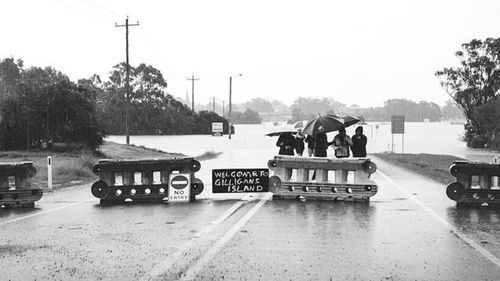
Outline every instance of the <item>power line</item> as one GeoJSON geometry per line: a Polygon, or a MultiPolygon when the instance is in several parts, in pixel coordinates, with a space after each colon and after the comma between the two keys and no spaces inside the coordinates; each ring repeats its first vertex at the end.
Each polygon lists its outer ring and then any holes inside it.
{"type": "Polygon", "coordinates": [[[130,92],[129,79],[129,47],[128,36],[129,32],[128,30],[129,26],[139,26],[139,21],[135,24],[129,24],[128,21],[128,15],[125,22],[125,25],[119,25],[115,22],[115,27],[125,27],[126,29],[126,104],[125,109],[126,115],[125,113],[126,135],[126,144],[128,145],[130,144],[129,127],[128,121],[129,117],[130,92]]]}

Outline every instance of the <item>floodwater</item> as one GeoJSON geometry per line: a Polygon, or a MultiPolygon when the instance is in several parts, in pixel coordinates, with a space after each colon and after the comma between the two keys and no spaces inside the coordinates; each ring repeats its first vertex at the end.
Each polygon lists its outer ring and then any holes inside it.
{"type": "MultiPolygon", "coordinates": [[[[364,132],[368,139],[367,152],[371,153],[391,151],[391,144],[393,147],[392,151],[396,153],[423,153],[451,155],[468,159],[473,161],[492,162],[495,156],[500,156],[500,153],[487,149],[476,149],[468,148],[465,143],[461,141],[464,131],[463,124],[451,124],[447,122],[412,122],[405,123],[405,134],[391,134],[391,124],[387,122],[374,122],[363,126],[364,132]]],[[[264,153],[276,154],[278,149],[275,145],[277,138],[263,136],[270,131],[281,129],[283,125],[274,126],[271,122],[257,125],[235,125],[236,134],[229,140],[227,135],[222,137],[215,137],[208,135],[153,136],[131,136],[131,143],[170,152],[179,152],[189,156],[197,156],[207,151],[222,152],[228,146],[233,146],[244,150],[247,146],[265,147],[270,149],[262,152],[264,153]]],[[[109,136],[106,140],[113,141],[119,143],[125,143],[125,136],[109,136]]],[[[347,135],[353,135],[356,125],[347,128],[347,135]]],[[[330,132],[327,139],[332,140],[336,132],[330,132]]],[[[333,150],[329,149],[329,155],[333,155],[333,150]]]]}
{"type": "MultiPolygon", "coordinates": [[[[211,194],[211,170],[225,168],[265,168],[278,150],[275,144],[276,138],[263,135],[276,128],[271,124],[235,126],[237,134],[232,137],[192,136],[130,136],[133,144],[196,156],[208,151],[222,152],[217,158],[201,162],[203,168],[195,174],[206,184],[203,192],[191,203],[102,205],[91,194],[89,185],[47,192],[34,209],[6,210],[0,214],[0,255],[3,267],[1,280],[497,280],[500,275],[500,214],[497,209],[456,209],[455,202],[446,198],[445,186],[375,158],[378,168],[371,178],[380,188],[368,203],[285,200],[273,200],[269,193],[249,194],[211,194]]],[[[404,151],[449,154],[464,156],[471,152],[458,140],[462,126],[416,123],[408,125],[404,151]]],[[[390,125],[380,123],[378,129],[365,126],[371,152],[385,151],[391,142],[390,125]]],[[[111,136],[108,140],[124,143],[124,136],[111,136]]],[[[485,149],[470,155],[494,156],[485,149]]]]}

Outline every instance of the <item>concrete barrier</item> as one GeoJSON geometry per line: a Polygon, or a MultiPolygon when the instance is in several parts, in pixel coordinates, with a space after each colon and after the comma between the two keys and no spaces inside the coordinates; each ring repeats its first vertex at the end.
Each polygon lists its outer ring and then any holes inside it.
{"type": "Polygon", "coordinates": [[[500,207],[500,188],[499,184],[500,170],[500,164],[483,163],[463,161],[455,161],[450,168],[450,174],[456,178],[455,182],[451,183],[447,186],[446,193],[449,198],[457,202],[457,207],[479,207],[483,205],[498,208],[500,207]]]}
{"type": "Polygon", "coordinates": [[[270,191],[274,193],[273,199],[306,199],[329,200],[360,201],[369,201],[369,198],[377,193],[378,187],[376,183],[370,179],[370,175],[376,171],[377,167],[370,159],[364,158],[332,159],[320,157],[282,156],[280,155],[269,161],[268,166],[275,174],[269,178],[270,191]]]}
{"type": "Polygon", "coordinates": [[[40,200],[43,194],[43,190],[41,189],[32,188],[29,178],[33,177],[37,172],[31,161],[26,161],[24,162],[0,163],[0,207],[6,208],[13,207],[31,208],[34,207],[34,202],[40,200]]]}
{"type": "Polygon", "coordinates": [[[100,199],[100,204],[109,203],[122,203],[126,201],[141,202],[149,202],[174,201],[180,199],[184,201],[191,201],[195,200],[195,196],[200,194],[203,190],[203,182],[199,179],[195,178],[194,173],[200,169],[200,162],[192,158],[154,159],[132,160],[115,160],[103,159],[93,166],[93,172],[101,178],[92,185],[91,191],[94,196],[100,199]],[[174,191],[169,193],[169,189],[174,191]]]}

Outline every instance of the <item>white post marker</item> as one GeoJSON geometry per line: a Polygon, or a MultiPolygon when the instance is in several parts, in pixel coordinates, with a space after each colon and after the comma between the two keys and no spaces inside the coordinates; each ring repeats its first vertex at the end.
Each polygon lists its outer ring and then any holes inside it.
{"type": "Polygon", "coordinates": [[[51,192],[53,187],[52,184],[52,160],[51,156],[48,156],[47,159],[47,164],[48,174],[47,172],[48,180],[48,188],[51,192]]]}
{"type": "Polygon", "coordinates": [[[169,184],[168,197],[169,202],[189,202],[190,198],[191,182],[190,183],[191,175],[189,174],[170,174],[169,184]]]}

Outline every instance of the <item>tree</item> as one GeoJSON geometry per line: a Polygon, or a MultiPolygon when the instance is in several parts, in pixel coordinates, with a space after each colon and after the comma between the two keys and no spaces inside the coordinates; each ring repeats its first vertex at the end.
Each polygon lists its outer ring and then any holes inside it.
{"type": "Polygon", "coordinates": [[[345,105],[336,101],[332,99],[325,98],[321,99],[317,98],[302,98],[302,97],[295,100],[291,107],[292,109],[296,108],[300,108],[304,114],[309,115],[317,116],[319,114],[324,114],[330,111],[334,112],[339,108],[345,107],[345,105]]]}
{"type": "Polygon", "coordinates": [[[477,141],[480,139],[486,140],[485,136],[490,134],[488,124],[484,124],[476,120],[474,112],[476,108],[485,104],[499,97],[500,81],[500,39],[488,38],[484,41],[474,39],[468,43],[462,44],[462,50],[457,51],[456,55],[460,62],[460,66],[447,68],[436,72],[435,74],[441,81],[442,86],[450,96],[461,108],[466,118],[465,130],[466,129],[464,138],[468,146],[477,145],[482,146],[489,143],[481,144],[477,141]]]}
{"type": "Polygon", "coordinates": [[[447,120],[451,120],[464,119],[464,116],[462,112],[455,102],[451,100],[448,100],[444,106],[442,108],[442,115],[443,119],[447,120]]]}
{"type": "Polygon", "coordinates": [[[234,112],[234,113],[233,117],[232,115],[233,123],[238,124],[260,124],[262,121],[262,119],[257,111],[247,108],[243,113],[241,112],[234,112]]]}
{"type": "MultiPolygon", "coordinates": [[[[136,67],[130,67],[130,83],[131,87],[129,113],[129,126],[131,134],[163,134],[167,135],[176,134],[211,134],[211,122],[224,122],[224,132],[227,132],[227,120],[212,112],[202,111],[198,113],[191,111],[189,107],[166,92],[167,83],[161,71],[150,65],[141,64],[136,67]]],[[[125,63],[121,63],[113,67],[108,81],[104,83],[95,83],[101,79],[91,79],[94,86],[102,88],[98,95],[99,119],[107,134],[124,134],[125,129],[124,122],[124,109],[126,105],[125,84],[125,63]]]]}
{"type": "Polygon", "coordinates": [[[90,88],[71,82],[66,75],[50,67],[43,68],[37,67],[32,67],[26,70],[22,69],[22,64],[13,65],[10,60],[10,74],[20,74],[18,75],[4,75],[5,71],[0,73],[1,80],[10,85],[10,92],[6,97],[1,105],[0,138],[0,148],[5,149],[17,149],[36,146],[41,142],[51,140],[55,142],[75,142],[84,143],[94,149],[102,143],[102,135],[96,117],[95,93],[90,88]]]}
{"type": "Polygon", "coordinates": [[[272,112],[274,111],[273,106],[271,102],[265,99],[261,98],[254,98],[248,102],[244,103],[243,107],[246,109],[250,109],[254,111],[261,112],[272,112]]]}

